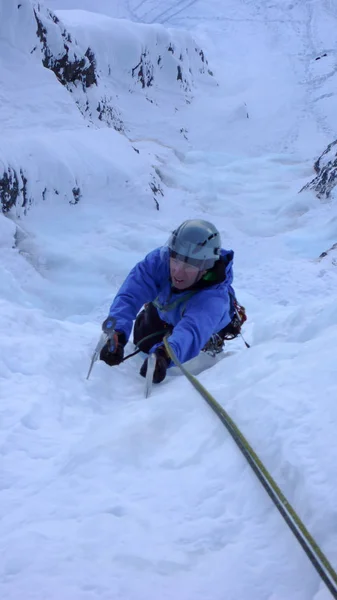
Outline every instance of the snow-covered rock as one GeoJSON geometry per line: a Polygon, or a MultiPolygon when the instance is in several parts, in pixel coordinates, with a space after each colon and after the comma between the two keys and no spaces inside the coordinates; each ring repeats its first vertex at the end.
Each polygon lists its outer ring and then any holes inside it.
{"type": "Polygon", "coordinates": [[[0,16],[2,29],[0,52],[5,59],[0,66],[2,97],[0,156],[0,204],[3,212],[10,212],[14,207],[18,216],[33,202],[53,197],[75,204],[92,187],[109,196],[119,194],[121,182],[130,187],[132,181],[138,194],[148,196],[153,207],[159,208],[158,200],[164,193],[156,172],[156,160],[153,150],[144,152],[135,145],[135,140],[158,140],[158,132],[161,126],[163,142],[169,129],[177,143],[186,146],[187,137],[180,111],[186,109],[193,99],[194,90],[201,84],[216,85],[203,51],[187,33],[164,29],[161,25],[142,25],[83,11],[60,11],[57,15],[39,2],[24,0],[16,3],[0,0],[0,16]],[[85,162],[89,164],[90,182],[84,177],[82,166],[85,162]],[[102,191],[102,181],[110,180],[112,172],[116,174],[111,185],[102,191]],[[78,130],[85,132],[82,146],[78,147],[78,130]],[[111,133],[102,133],[107,127],[111,133]],[[126,161],[121,164],[120,155],[126,161]]]}
{"type": "Polygon", "coordinates": [[[315,172],[317,173],[316,177],[301,189],[310,189],[314,190],[318,198],[323,199],[329,199],[337,183],[337,140],[328,145],[327,147],[317,160],[314,165],[315,172]]]}

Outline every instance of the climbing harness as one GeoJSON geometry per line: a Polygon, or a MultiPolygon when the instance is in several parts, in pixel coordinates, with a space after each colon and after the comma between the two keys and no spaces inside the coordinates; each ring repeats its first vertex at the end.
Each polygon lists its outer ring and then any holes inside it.
{"type": "Polygon", "coordinates": [[[218,354],[222,352],[225,341],[229,341],[234,339],[240,335],[247,348],[250,347],[244,338],[241,331],[242,326],[247,319],[245,308],[237,302],[236,298],[231,296],[231,305],[234,315],[231,321],[227,326],[217,333],[213,334],[204,347],[202,351],[214,357],[218,354]]]}

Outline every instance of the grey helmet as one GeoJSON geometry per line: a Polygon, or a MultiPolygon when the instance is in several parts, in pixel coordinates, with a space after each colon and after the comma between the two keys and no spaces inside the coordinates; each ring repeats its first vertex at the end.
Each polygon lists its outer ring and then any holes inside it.
{"type": "Polygon", "coordinates": [[[182,223],[171,235],[168,241],[168,245],[170,256],[177,259],[197,267],[201,270],[207,270],[213,267],[216,261],[220,258],[221,252],[221,240],[219,232],[213,224],[207,221],[196,219],[194,220],[188,220],[182,223]]]}

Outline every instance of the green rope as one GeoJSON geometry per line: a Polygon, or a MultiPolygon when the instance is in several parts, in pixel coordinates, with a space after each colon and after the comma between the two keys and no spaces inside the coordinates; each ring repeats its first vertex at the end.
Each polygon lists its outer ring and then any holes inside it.
{"type": "Polygon", "coordinates": [[[168,335],[164,337],[164,343],[167,353],[171,359],[201,395],[220,419],[240,449],[270,497],[292,531],[306,553],[309,559],[327,586],[333,597],[337,600],[337,574],[315,540],[311,535],[266,468],[254,450],[230,416],[226,411],[194,376],[181,364],[167,340],[168,335]]]}

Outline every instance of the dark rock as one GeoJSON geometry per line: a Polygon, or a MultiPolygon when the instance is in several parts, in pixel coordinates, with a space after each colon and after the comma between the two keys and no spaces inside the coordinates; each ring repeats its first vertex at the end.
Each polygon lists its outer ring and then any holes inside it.
{"type": "Polygon", "coordinates": [[[152,86],[153,80],[153,76],[154,68],[150,58],[149,53],[147,49],[145,49],[141,56],[139,63],[132,69],[132,77],[135,77],[136,71],[138,70],[137,74],[138,80],[141,84],[143,88],[152,86]]]}
{"type": "Polygon", "coordinates": [[[4,172],[2,177],[0,180],[0,198],[2,210],[3,213],[7,213],[15,205],[20,193],[19,186],[19,180],[15,170],[10,167],[8,167],[7,171],[4,172]]]}
{"type": "Polygon", "coordinates": [[[157,210],[160,210],[160,206],[158,201],[156,197],[157,195],[164,196],[164,192],[161,186],[159,181],[157,180],[155,176],[154,175],[152,180],[149,184],[150,188],[154,195],[153,197],[156,207],[157,210]]]}
{"type": "Polygon", "coordinates": [[[52,12],[46,9],[47,18],[44,20],[41,12],[39,12],[39,4],[34,12],[37,25],[37,35],[41,43],[44,56],[43,61],[43,65],[54,72],[61,84],[67,87],[71,84],[75,85],[80,84],[84,90],[97,83],[95,55],[89,47],[84,54],[58,19],[52,12]],[[57,27],[56,33],[59,47],[57,55],[51,50],[52,45],[49,42],[49,26],[57,27]]]}
{"type": "Polygon", "coordinates": [[[74,199],[73,201],[69,201],[70,204],[74,204],[74,205],[78,203],[82,196],[81,191],[79,187],[74,187],[72,190],[73,197],[74,199]]]}
{"type": "Polygon", "coordinates": [[[23,199],[22,206],[22,207],[26,207],[28,203],[27,186],[27,179],[24,174],[21,168],[20,170],[20,174],[22,182],[22,188],[21,186],[20,191],[22,194],[23,199]]]}
{"type": "Polygon", "coordinates": [[[329,199],[332,191],[337,184],[337,140],[328,145],[326,149],[317,160],[314,164],[314,169],[317,174],[315,178],[303,187],[300,191],[310,189],[314,190],[318,198],[323,199],[329,199]]]}
{"type": "Polygon", "coordinates": [[[155,195],[160,194],[163,198],[164,194],[163,190],[158,182],[154,179],[153,180],[153,181],[149,184],[152,191],[155,195]]]}
{"type": "Polygon", "coordinates": [[[321,259],[325,257],[332,251],[337,249],[337,243],[334,243],[328,250],[321,253],[319,257],[319,259],[321,259]]]}
{"type": "Polygon", "coordinates": [[[187,133],[188,135],[188,130],[186,128],[182,128],[181,127],[180,132],[186,140],[188,140],[187,133]]]}
{"type": "Polygon", "coordinates": [[[21,168],[18,174],[15,169],[10,166],[8,166],[0,179],[0,200],[1,210],[3,213],[7,213],[20,202],[21,208],[26,208],[31,202],[31,198],[28,197],[27,184],[28,180],[21,168]]]}
{"type": "Polygon", "coordinates": [[[98,117],[100,121],[105,122],[108,126],[113,127],[116,131],[120,132],[124,132],[125,128],[124,123],[120,114],[118,110],[112,106],[112,98],[103,97],[99,102],[97,107],[98,117]]]}

